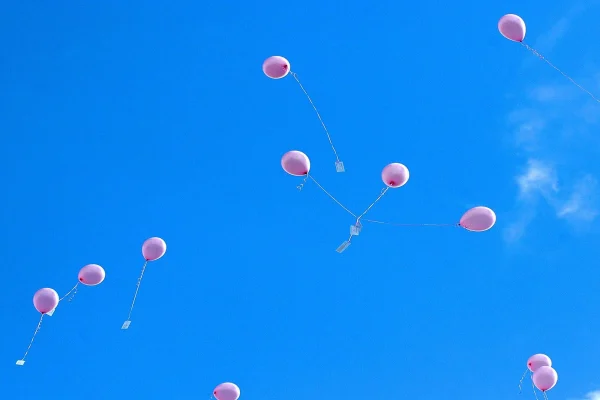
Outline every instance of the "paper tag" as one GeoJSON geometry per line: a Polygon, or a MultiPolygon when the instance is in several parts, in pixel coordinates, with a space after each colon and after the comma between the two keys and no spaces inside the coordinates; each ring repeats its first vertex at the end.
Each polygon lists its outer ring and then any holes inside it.
{"type": "Polygon", "coordinates": [[[338,253],[342,253],[344,251],[350,246],[351,242],[350,241],[346,241],[342,243],[336,250],[338,253]]]}
{"type": "Polygon", "coordinates": [[[46,315],[51,317],[51,315],[52,317],[56,309],[55,307],[54,309],[46,313],[46,315]]]}
{"type": "Polygon", "coordinates": [[[123,330],[127,330],[129,327],[131,323],[131,322],[132,321],[128,320],[124,322],[121,328],[123,330]]]}
{"type": "Polygon", "coordinates": [[[16,363],[17,366],[23,366],[25,364],[25,360],[17,360],[16,363]]]}
{"type": "Polygon", "coordinates": [[[350,228],[350,235],[354,236],[358,236],[360,234],[362,227],[359,225],[351,225],[350,228]]]}
{"type": "Polygon", "coordinates": [[[346,172],[345,171],[344,165],[342,161],[336,161],[335,166],[336,166],[336,170],[338,173],[342,172],[346,172]]]}

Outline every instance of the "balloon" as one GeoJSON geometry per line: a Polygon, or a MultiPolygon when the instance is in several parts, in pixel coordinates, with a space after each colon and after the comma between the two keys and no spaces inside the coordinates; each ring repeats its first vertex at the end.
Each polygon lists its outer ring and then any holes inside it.
{"type": "Polygon", "coordinates": [[[523,19],[517,15],[513,14],[507,14],[500,19],[498,23],[498,28],[501,34],[506,38],[513,41],[520,42],[524,40],[526,32],[526,27],[525,23],[523,19]]]}
{"type": "Polygon", "coordinates": [[[214,389],[213,393],[214,397],[218,400],[237,400],[240,396],[240,390],[238,386],[233,383],[226,382],[219,385],[214,389]]]}
{"type": "Polygon", "coordinates": [[[154,261],[160,258],[165,254],[167,246],[164,240],[158,237],[153,237],[146,240],[143,244],[142,249],[142,253],[144,257],[147,261],[154,261]]]}
{"type": "Polygon", "coordinates": [[[470,231],[477,232],[481,232],[485,231],[489,229],[495,224],[496,220],[496,216],[493,210],[487,207],[479,206],[473,208],[469,210],[461,217],[459,225],[460,226],[470,231]]]}
{"type": "Polygon", "coordinates": [[[273,79],[280,79],[286,76],[290,71],[291,67],[289,61],[283,57],[279,56],[271,56],[264,61],[262,68],[264,73],[269,77],[273,79]]]}
{"type": "Polygon", "coordinates": [[[90,264],[83,267],[80,271],[78,275],[78,279],[82,284],[90,286],[94,286],[99,284],[103,282],[105,278],[105,273],[104,269],[100,266],[96,264],[90,264]]]}
{"type": "Polygon", "coordinates": [[[409,172],[406,166],[402,164],[398,163],[391,163],[384,168],[382,172],[382,180],[388,187],[393,188],[398,188],[406,184],[409,178],[409,172]]]}
{"type": "Polygon", "coordinates": [[[302,176],[307,175],[310,169],[310,161],[308,157],[303,153],[299,151],[294,150],[288,152],[284,154],[281,160],[281,165],[284,170],[289,174],[295,176],[302,176]]]}
{"type": "Polygon", "coordinates": [[[532,377],[534,385],[540,390],[544,392],[549,390],[553,388],[556,384],[558,380],[558,376],[556,371],[552,367],[548,366],[542,366],[534,372],[532,377]]]}
{"type": "Polygon", "coordinates": [[[42,288],[35,293],[33,299],[33,303],[36,310],[42,314],[45,314],[55,309],[59,302],[59,296],[57,292],[53,289],[49,288],[42,288]]]}
{"type": "Polygon", "coordinates": [[[535,354],[528,359],[527,364],[528,369],[532,372],[536,372],[540,367],[545,366],[551,367],[552,366],[552,362],[550,358],[546,355],[544,354],[535,354]]]}

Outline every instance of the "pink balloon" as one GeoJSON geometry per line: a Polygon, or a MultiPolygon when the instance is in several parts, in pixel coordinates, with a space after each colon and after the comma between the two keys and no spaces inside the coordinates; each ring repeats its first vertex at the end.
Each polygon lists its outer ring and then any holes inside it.
{"type": "Polygon", "coordinates": [[[34,306],[39,313],[45,314],[55,309],[59,302],[59,298],[58,293],[54,290],[50,288],[42,288],[35,293],[33,297],[33,302],[34,306]]]}
{"type": "Polygon", "coordinates": [[[240,396],[240,390],[238,386],[233,383],[226,382],[219,385],[214,389],[213,393],[214,397],[218,400],[237,400],[240,396]]]}
{"type": "Polygon", "coordinates": [[[545,366],[551,367],[552,366],[552,362],[550,358],[546,355],[544,354],[535,354],[528,359],[527,364],[528,369],[532,372],[536,372],[540,367],[545,366]]]}
{"type": "Polygon", "coordinates": [[[391,163],[384,168],[382,172],[382,180],[388,187],[393,188],[398,188],[406,184],[409,178],[409,171],[405,165],[398,163],[391,163]]]}
{"type": "Polygon", "coordinates": [[[524,40],[526,32],[526,27],[525,23],[523,19],[517,15],[513,14],[507,14],[500,19],[498,23],[498,28],[501,34],[506,38],[513,41],[520,42],[524,40]]]}
{"type": "Polygon", "coordinates": [[[295,176],[304,176],[308,174],[310,169],[310,161],[308,157],[303,153],[299,151],[294,150],[288,152],[284,154],[281,160],[281,165],[284,170],[289,174],[295,176]]]}
{"type": "Polygon", "coordinates": [[[158,237],[153,237],[146,240],[143,244],[142,249],[142,253],[144,257],[147,261],[154,261],[162,257],[166,252],[167,247],[165,241],[158,237]]]}
{"type": "Polygon", "coordinates": [[[83,267],[80,271],[78,275],[78,279],[82,284],[90,286],[94,286],[99,284],[103,282],[105,278],[105,270],[100,266],[96,264],[90,264],[83,267]]]}
{"type": "Polygon", "coordinates": [[[290,71],[291,67],[289,61],[283,57],[279,56],[271,56],[264,61],[262,68],[264,73],[269,77],[273,79],[279,79],[285,77],[290,71]]]}
{"type": "Polygon", "coordinates": [[[540,390],[544,392],[549,390],[553,388],[556,384],[558,380],[558,376],[556,371],[552,367],[548,366],[541,366],[537,371],[533,373],[533,377],[532,377],[534,385],[540,390]]]}
{"type": "Polygon", "coordinates": [[[470,231],[478,232],[482,232],[488,230],[495,224],[496,220],[496,216],[494,211],[487,207],[479,206],[473,208],[469,210],[461,217],[459,225],[460,226],[470,231]]]}

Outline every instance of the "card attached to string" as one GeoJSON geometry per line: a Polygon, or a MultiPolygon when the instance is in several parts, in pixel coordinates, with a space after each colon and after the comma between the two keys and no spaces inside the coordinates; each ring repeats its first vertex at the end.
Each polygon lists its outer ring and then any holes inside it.
{"type": "Polygon", "coordinates": [[[335,250],[339,253],[342,253],[344,251],[350,246],[351,242],[349,241],[345,241],[335,250]]]}
{"type": "Polygon", "coordinates": [[[24,360],[20,359],[22,360],[17,360],[16,363],[17,366],[23,366],[25,364],[25,360],[24,360]]]}
{"type": "Polygon", "coordinates": [[[121,328],[123,330],[127,330],[129,327],[131,323],[131,322],[132,321],[128,320],[124,322],[121,328]]]}

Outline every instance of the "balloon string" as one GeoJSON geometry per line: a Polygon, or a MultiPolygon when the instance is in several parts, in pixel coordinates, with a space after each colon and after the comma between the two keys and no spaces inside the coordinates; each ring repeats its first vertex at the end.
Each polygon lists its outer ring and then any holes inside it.
{"type": "Polygon", "coordinates": [[[588,94],[593,100],[600,103],[600,101],[590,92],[579,84],[573,79],[557,67],[554,65],[535,49],[523,42],[520,42],[526,49],[530,51],[536,56],[553,68],[570,81],[577,87],[581,90],[588,94]]]}
{"type": "Polygon", "coordinates": [[[308,174],[307,173],[303,180],[297,187],[297,189],[301,191],[303,188],[308,178],[308,174]]]}
{"type": "Polygon", "coordinates": [[[134,295],[132,303],[129,312],[127,320],[128,322],[131,318],[131,316],[138,293],[145,270],[148,263],[148,260],[146,260],[142,268],[141,273],[137,281],[136,289],[134,295]]]}
{"type": "Polygon", "coordinates": [[[527,373],[529,370],[527,369],[522,376],[519,382],[519,394],[523,393],[522,392],[522,385],[525,378],[527,374],[527,373]]]}
{"type": "Polygon", "coordinates": [[[36,336],[41,328],[42,321],[45,314],[42,314],[35,330],[28,347],[27,348],[23,357],[21,360],[24,361],[28,354],[32,346],[36,336]]]}
{"type": "Polygon", "coordinates": [[[548,400],[548,397],[546,392],[544,391],[542,392],[545,400],[548,400]]]}
{"type": "Polygon", "coordinates": [[[535,386],[533,380],[532,375],[531,377],[531,381],[532,389],[534,393],[534,395],[536,399],[537,400],[539,400],[537,394],[535,386]]]}
{"type": "Polygon", "coordinates": [[[385,193],[388,191],[389,187],[387,187],[383,189],[378,197],[361,215],[357,217],[356,224],[359,224],[361,218],[385,195],[385,193]]]}
{"type": "Polygon", "coordinates": [[[62,297],[59,300],[59,302],[66,298],[68,296],[72,293],[71,297],[67,300],[70,302],[72,301],[76,293],[78,288],[79,282],[77,282],[77,284],[68,292],[62,297]]]}
{"type": "Polygon", "coordinates": [[[296,81],[306,96],[311,105],[315,111],[319,120],[320,121],[329,141],[336,158],[337,162],[340,162],[337,152],[334,146],[329,132],[317,108],[308,93],[303,86],[297,76],[295,72],[290,71],[290,73],[296,81]]]}
{"type": "Polygon", "coordinates": [[[356,218],[356,215],[346,207],[334,197],[318,183],[312,175],[307,174],[307,175],[319,188],[335,202],[343,209],[351,215],[356,218]]]}
{"type": "Polygon", "coordinates": [[[414,223],[410,224],[406,223],[393,223],[381,221],[367,219],[363,219],[363,221],[368,222],[387,225],[396,226],[402,226],[400,227],[406,226],[410,227],[415,226],[428,226],[441,227],[458,226],[458,224],[454,223],[455,224],[451,224],[443,223],[445,224],[425,223],[414,223]]]}

